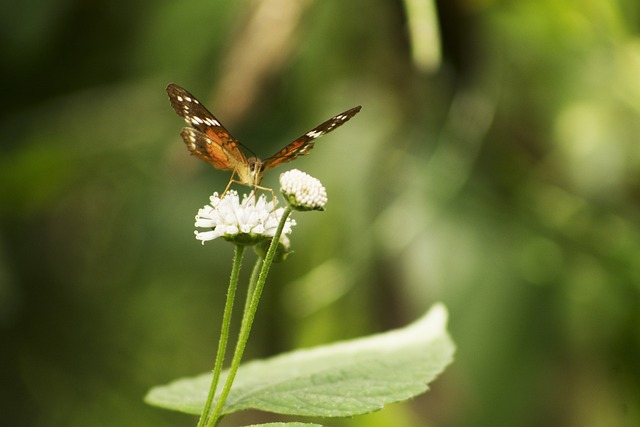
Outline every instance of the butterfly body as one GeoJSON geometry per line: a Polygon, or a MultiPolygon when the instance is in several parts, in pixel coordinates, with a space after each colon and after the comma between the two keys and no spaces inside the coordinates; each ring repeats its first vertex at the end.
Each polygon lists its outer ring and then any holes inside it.
{"type": "Polygon", "coordinates": [[[167,91],[172,106],[176,113],[192,127],[186,127],[182,130],[181,135],[189,151],[194,155],[208,162],[217,169],[221,170],[232,171],[232,180],[241,184],[258,188],[266,171],[279,165],[308,154],[313,146],[316,139],[340,126],[360,111],[360,106],[355,107],[331,118],[298,138],[264,161],[254,156],[247,157],[240,145],[208,110],[189,92],[174,83],[167,85],[167,91]]]}

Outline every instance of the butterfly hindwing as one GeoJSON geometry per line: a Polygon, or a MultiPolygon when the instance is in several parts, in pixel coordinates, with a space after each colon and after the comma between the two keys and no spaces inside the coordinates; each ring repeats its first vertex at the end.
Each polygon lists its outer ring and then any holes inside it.
{"type": "Polygon", "coordinates": [[[183,128],[181,135],[185,144],[190,152],[194,155],[212,164],[216,169],[223,170],[232,170],[233,166],[230,161],[230,157],[226,150],[219,144],[210,139],[207,135],[194,128],[183,128]]]}
{"type": "MultiPolygon", "coordinates": [[[[223,153],[230,158],[225,161],[233,164],[246,162],[246,157],[238,143],[212,114],[204,107],[200,101],[187,91],[174,83],[167,85],[167,91],[172,107],[179,116],[200,133],[199,135],[184,128],[182,135],[184,140],[191,152],[201,158],[212,163],[215,167],[220,169],[219,165],[223,163],[219,154],[223,153]],[[208,147],[211,159],[191,149],[190,144],[198,144],[201,148],[208,147]],[[217,144],[218,148],[208,143],[217,144]],[[204,139],[203,135],[209,139],[204,139]]],[[[234,169],[230,166],[224,169],[234,169]]]]}
{"type": "Polygon", "coordinates": [[[360,105],[337,115],[317,126],[289,144],[265,161],[265,166],[264,170],[270,169],[279,165],[293,160],[300,156],[307,155],[313,147],[316,139],[334,130],[349,120],[360,111],[361,107],[360,105]]]}

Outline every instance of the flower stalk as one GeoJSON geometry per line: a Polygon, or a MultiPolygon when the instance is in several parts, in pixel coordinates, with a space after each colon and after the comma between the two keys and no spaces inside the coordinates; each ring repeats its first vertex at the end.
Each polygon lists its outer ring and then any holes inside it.
{"type": "Polygon", "coordinates": [[[248,311],[248,309],[251,299],[251,297],[255,289],[260,272],[264,261],[262,257],[258,256],[255,264],[252,271],[245,299],[245,304],[244,308],[243,313],[248,311]]]}
{"type": "Polygon", "coordinates": [[[236,244],[234,259],[224,312],[220,337],[210,388],[197,427],[216,427],[224,416],[223,411],[241,362],[252,327],[266,280],[272,263],[284,260],[289,252],[289,242],[287,236],[296,222],[288,218],[293,211],[323,210],[327,200],[326,191],[318,179],[296,169],[284,173],[280,176],[281,192],[287,202],[286,208],[276,208],[277,201],[273,199],[273,204],[267,202],[266,197],[262,194],[256,201],[255,192],[250,198],[245,195],[241,203],[237,192],[231,190],[221,199],[215,192],[210,199],[211,203],[198,211],[195,225],[209,230],[195,232],[197,239],[203,242],[221,237],[236,244]],[[238,337],[230,367],[225,382],[212,410],[225,358],[236,290],[242,258],[246,246],[254,246],[259,256],[250,278],[238,337]]]}
{"type": "Polygon", "coordinates": [[[245,250],[245,246],[237,244],[235,247],[233,263],[229,286],[228,288],[219,341],[213,373],[212,380],[207,398],[197,426],[202,427],[206,425],[219,380],[226,352],[231,319],[241,264],[243,256],[245,250]]]}
{"type": "Polygon", "coordinates": [[[242,359],[250,333],[265,283],[278,246],[278,242],[285,226],[286,221],[292,210],[291,206],[288,205],[284,210],[276,231],[274,235],[263,263],[255,287],[252,292],[247,292],[247,297],[251,301],[244,306],[247,307],[243,315],[238,339],[228,375],[220,395],[217,401],[212,414],[205,426],[210,427],[217,426],[222,418],[222,413],[223,409],[242,359]]]}

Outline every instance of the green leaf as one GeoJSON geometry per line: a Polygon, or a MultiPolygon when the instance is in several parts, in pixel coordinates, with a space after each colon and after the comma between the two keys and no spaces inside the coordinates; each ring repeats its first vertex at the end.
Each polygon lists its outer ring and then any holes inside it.
{"type": "MultiPolygon", "coordinates": [[[[249,362],[240,368],[224,409],[225,414],[251,408],[282,414],[327,417],[348,416],[366,413],[381,409],[386,404],[406,400],[424,392],[428,389],[427,384],[436,378],[452,360],[455,347],[446,331],[447,311],[443,305],[437,303],[429,312],[417,321],[403,328],[380,334],[305,350],[300,350],[284,354],[268,359],[249,362]]],[[[167,385],[152,388],[145,398],[147,403],[161,407],[193,414],[199,414],[204,404],[212,374],[208,373],[197,377],[180,379],[167,385]]],[[[225,372],[220,380],[224,383],[225,372]]]]}

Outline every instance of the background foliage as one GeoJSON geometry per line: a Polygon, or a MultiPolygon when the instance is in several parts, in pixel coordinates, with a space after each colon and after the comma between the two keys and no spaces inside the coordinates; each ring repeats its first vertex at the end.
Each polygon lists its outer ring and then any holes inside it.
{"type": "MultiPolygon", "coordinates": [[[[149,386],[211,369],[232,249],[221,241],[201,246],[193,238],[193,216],[212,191],[222,189],[229,177],[188,156],[178,134],[182,124],[170,108],[163,88],[173,80],[199,96],[235,136],[263,156],[341,110],[362,103],[363,111],[347,125],[320,141],[312,155],[294,165],[321,179],[330,193],[327,213],[299,215],[293,242],[296,253],[270,276],[248,357],[261,357],[291,349],[379,331],[409,323],[438,299],[450,307],[450,331],[457,345],[456,360],[426,396],[369,416],[329,422],[336,427],[492,426],[496,425],[631,426],[640,424],[640,149],[640,5],[636,0],[446,1],[436,3],[440,40],[430,38],[429,2],[366,0],[157,1],[129,2],[32,0],[4,4],[0,13],[2,93],[0,112],[0,328],[2,332],[0,416],[4,425],[51,426],[194,425],[194,418],[147,407],[141,399],[149,386]]],[[[247,413],[229,419],[227,425],[275,420],[269,414],[247,413]]],[[[277,172],[264,182],[276,186],[277,172]]]]}

